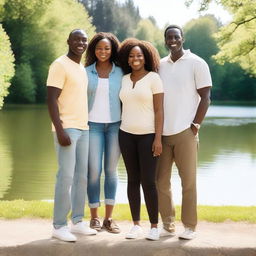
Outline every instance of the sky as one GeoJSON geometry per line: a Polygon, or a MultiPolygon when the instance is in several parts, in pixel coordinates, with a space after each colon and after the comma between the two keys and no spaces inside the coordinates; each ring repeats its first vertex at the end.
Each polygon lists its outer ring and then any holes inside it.
{"type": "MultiPolygon", "coordinates": [[[[148,16],[152,16],[156,19],[157,24],[160,28],[164,28],[166,24],[175,24],[180,26],[184,26],[187,22],[194,18],[201,16],[198,12],[199,7],[198,0],[194,0],[194,3],[188,8],[184,5],[185,0],[133,0],[135,5],[139,7],[140,14],[143,18],[147,18],[148,16]]],[[[210,14],[214,14],[217,19],[220,19],[223,24],[224,24],[230,21],[231,17],[228,12],[221,7],[216,4],[211,4],[209,11],[201,13],[201,15],[210,14]]],[[[120,0],[117,2],[125,2],[125,0],[120,0]]]]}

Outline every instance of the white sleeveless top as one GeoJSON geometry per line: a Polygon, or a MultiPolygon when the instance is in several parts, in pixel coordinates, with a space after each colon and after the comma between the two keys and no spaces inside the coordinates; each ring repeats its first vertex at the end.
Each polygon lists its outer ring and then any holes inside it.
{"type": "Polygon", "coordinates": [[[98,78],[98,84],[96,92],[95,97],[94,103],[90,112],[89,113],[89,121],[93,122],[102,123],[110,123],[111,121],[110,107],[109,98],[109,79],[107,78],[98,78]]]}

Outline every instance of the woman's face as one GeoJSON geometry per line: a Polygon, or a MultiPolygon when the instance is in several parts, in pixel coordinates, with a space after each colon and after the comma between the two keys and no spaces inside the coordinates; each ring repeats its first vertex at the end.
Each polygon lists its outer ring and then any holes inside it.
{"type": "Polygon", "coordinates": [[[144,55],[142,49],[138,46],[136,46],[131,49],[131,50],[128,57],[128,63],[132,70],[138,71],[144,69],[145,61],[144,55]]]}
{"type": "Polygon", "coordinates": [[[105,38],[101,40],[96,44],[95,50],[95,54],[97,58],[98,61],[102,62],[109,61],[109,60],[111,56],[112,51],[111,42],[107,39],[105,38]]]}

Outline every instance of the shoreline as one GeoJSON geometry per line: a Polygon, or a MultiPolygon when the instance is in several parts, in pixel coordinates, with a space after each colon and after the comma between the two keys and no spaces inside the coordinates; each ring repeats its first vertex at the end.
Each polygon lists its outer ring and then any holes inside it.
{"type": "MultiPolygon", "coordinates": [[[[53,206],[53,202],[39,201],[12,200],[14,201],[0,201],[0,219],[5,220],[12,220],[24,218],[30,218],[34,219],[39,218],[47,220],[52,218],[53,206]]],[[[198,213],[198,221],[204,221],[218,223],[222,223],[226,221],[256,223],[256,206],[219,206],[197,205],[198,213]]],[[[129,206],[128,204],[116,204],[113,213],[113,219],[119,221],[123,221],[130,220],[131,218],[129,206]]],[[[148,215],[144,203],[141,207],[141,220],[148,220],[148,215]]],[[[175,208],[176,208],[176,220],[180,222],[180,214],[181,208],[178,204],[175,208]]],[[[104,204],[99,209],[99,215],[104,217],[104,204]]],[[[85,215],[87,219],[89,215],[89,208],[86,204],[85,211],[85,215]]]]}

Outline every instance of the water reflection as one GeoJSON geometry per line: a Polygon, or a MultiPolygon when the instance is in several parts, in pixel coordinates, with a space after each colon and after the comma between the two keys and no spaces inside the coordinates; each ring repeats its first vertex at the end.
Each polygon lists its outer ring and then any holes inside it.
{"type": "Polygon", "coordinates": [[[3,135],[1,128],[0,131],[0,171],[0,198],[4,198],[4,194],[10,186],[12,175],[12,165],[11,152],[9,148],[9,145],[6,140],[4,134],[3,135]]]}
{"type": "Polygon", "coordinates": [[[11,183],[7,191],[5,191],[3,199],[7,199],[9,200],[22,198],[27,200],[38,199],[52,198],[56,167],[55,158],[55,154],[51,138],[50,123],[45,106],[39,106],[33,107],[23,106],[18,109],[14,107],[0,112],[1,133],[6,135],[5,136],[6,141],[8,141],[10,150],[10,158],[13,159],[12,170],[12,178],[11,183]]]}
{"type": "MultiPolygon", "coordinates": [[[[245,108],[215,107],[211,107],[206,120],[200,131],[200,146],[198,176],[198,180],[199,204],[212,204],[219,205],[223,204],[246,205],[252,205],[256,204],[254,196],[256,193],[256,187],[252,183],[256,178],[256,121],[255,108],[245,108]],[[218,112],[221,117],[216,118],[218,112]]],[[[0,111],[0,199],[9,200],[22,198],[26,200],[41,199],[41,200],[52,199],[55,181],[55,177],[57,165],[50,127],[50,123],[47,111],[45,106],[25,106],[17,107],[13,106],[0,111]]],[[[119,183],[117,197],[117,202],[127,202],[126,191],[126,173],[122,160],[119,161],[119,183]]],[[[175,202],[180,203],[180,180],[174,167],[172,180],[174,189],[174,196],[175,202]]]]}

